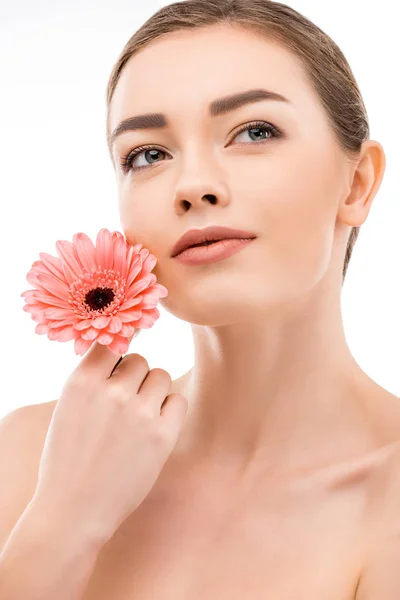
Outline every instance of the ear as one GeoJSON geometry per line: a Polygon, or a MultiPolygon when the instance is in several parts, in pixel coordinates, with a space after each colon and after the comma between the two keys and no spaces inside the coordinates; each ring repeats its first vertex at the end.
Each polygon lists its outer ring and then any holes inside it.
{"type": "Polygon", "coordinates": [[[368,140],[363,143],[359,159],[354,163],[350,173],[350,180],[349,184],[350,190],[348,196],[344,199],[343,204],[339,207],[338,216],[341,221],[353,227],[362,225],[366,220],[374,198],[380,186],[386,167],[386,157],[382,146],[379,142],[372,140],[368,140]]]}

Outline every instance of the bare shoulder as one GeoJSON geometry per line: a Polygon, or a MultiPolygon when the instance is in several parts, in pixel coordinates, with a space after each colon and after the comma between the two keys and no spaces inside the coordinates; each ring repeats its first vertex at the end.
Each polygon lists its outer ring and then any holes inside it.
{"type": "Polygon", "coordinates": [[[36,478],[38,467],[48,429],[57,400],[48,402],[22,406],[7,414],[0,419],[0,477],[7,482],[8,478],[4,479],[7,474],[9,477],[18,464],[23,465],[21,472],[26,479],[26,487],[30,489],[30,485],[36,478]]]}
{"type": "Polygon", "coordinates": [[[0,420],[0,548],[2,548],[19,518],[32,498],[36,489],[40,460],[52,414],[57,401],[52,401],[39,404],[34,404],[20,407],[3,416],[0,420]]]}
{"type": "Polygon", "coordinates": [[[47,431],[51,419],[58,400],[53,400],[38,404],[35,404],[25,407],[32,410],[32,412],[36,413],[36,417],[38,420],[39,425],[45,426],[47,431]]]}
{"type": "Polygon", "coordinates": [[[373,483],[370,490],[369,504],[372,518],[368,529],[371,535],[368,541],[368,548],[357,586],[356,600],[373,600],[380,598],[387,600],[397,600],[400,587],[400,574],[399,570],[400,558],[400,441],[389,444],[386,458],[374,472],[373,483]]]}
{"type": "Polygon", "coordinates": [[[386,447],[388,451],[382,455],[386,458],[380,464],[374,475],[372,489],[373,495],[372,500],[374,500],[379,509],[388,508],[396,508],[394,517],[396,513],[400,524],[400,512],[399,508],[400,504],[400,398],[386,391],[386,395],[376,398],[376,409],[373,415],[374,419],[375,431],[382,445],[383,451],[386,447]]]}
{"type": "Polygon", "coordinates": [[[28,441],[34,440],[40,432],[40,428],[50,422],[57,400],[22,406],[17,408],[0,418],[0,432],[3,437],[17,433],[24,434],[28,441]]]}
{"type": "Polygon", "coordinates": [[[376,472],[373,482],[371,501],[376,508],[377,530],[380,536],[384,539],[388,536],[400,534],[400,431],[399,434],[399,439],[388,446],[389,450],[387,458],[376,472]]]}
{"type": "Polygon", "coordinates": [[[44,435],[45,437],[57,400],[28,405],[23,406],[16,409],[7,414],[0,419],[0,434],[4,443],[8,443],[10,437],[17,436],[25,440],[24,448],[28,446],[33,449],[31,445],[40,444],[44,435]]]}

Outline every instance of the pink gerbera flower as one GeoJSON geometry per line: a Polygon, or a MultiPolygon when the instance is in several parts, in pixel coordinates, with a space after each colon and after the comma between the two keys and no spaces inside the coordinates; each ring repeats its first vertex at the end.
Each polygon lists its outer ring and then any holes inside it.
{"type": "Polygon", "coordinates": [[[130,245],[121,233],[103,228],[98,232],[95,246],[85,233],[76,233],[73,237],[73,243],[63,240],[56,241],[56,246],[60,259],[43,252],[39,254],[41,260],[35,261],[25,279],[36,289],[26,291],[21,294],[26,303],[23,308],[38,324],[34,331],[39,334],[47,334],[49,339],[65,342],[74,339],[75,354],[84,355],[95,341],[106,346],[118,356],[126,353],[131,339],[137,335],[141,329],[151,328],[160,315],[156,306],[160,298],[166,297],[169,293],[164,286],[156,282],[156,276],[151,273],[158,259],[140,244],[130,245]]]}

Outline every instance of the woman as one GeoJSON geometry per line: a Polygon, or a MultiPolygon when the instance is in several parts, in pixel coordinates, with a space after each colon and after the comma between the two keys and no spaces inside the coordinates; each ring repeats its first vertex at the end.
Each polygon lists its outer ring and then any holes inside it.
{"type": "Polygon", "coordinates": [[[159,258],[154,273],[170,294],[161,302],[169,312],[192,324],[195,353],[194,368],[173,383],[172,391],[182,393],[190,402],[183,429],[163,475],[168,485],[155,511],[143,505],[144,526],[138,515],[133,528],[140,540],[131,557],[140,575],[131,597],[144,598],[148,589],[164,597],[180,597],[175,585],[196,593],[201,580],[205,596],[242,597],[396,599],[394,581],[400,586],[395,568],[385,571],[392,557],[385,541],[396,530],[392,517],[383,523],[384,502],[390,503],[381,486],[398,453],[400,410],[399,399],[371,380],[355,361],[345,339],[340,304],[341,288],[359,228],[365,221],[385,172],[385,156],[380,143],[370,140],[366,111],[349,64],[335,43],[315,25],[288,6],[263,0],[229,2],[194,0],[166,6],[150,18],[128,41],[112,72],[107,89],[107,136],[117,181],[121,219],[125,235],[149,248],[159,258]],[[189,265],[171,257],[171,248],[184,231],[218,225],[244,229],[257,237],[228,258],[189,265]],[[165,113],[161,116],[138,120],[138,114],[165,113]],[[257,89],[240,100],[227,97],[257,89]],[[150,515],[153,520],[151,543],[147,540],[150,515]],[[286,97],[278,100],[259,90],[266,90],[286,97]],[[158,586],[165,577],[165,593],[158,586]]]}
{"type": "MultiPolygon", "coordinates": [[[[345,340],[340,303],[341,289],[359,227],[365,222],[385,171],[385,156],[380,143],[370,140],[367,116],[357,84],[343,54],[326,34],[292,8],[267,0],[188,0],[159,9],[128,41],[112,72],[107,89],[107,140],[116,175],[122,224],[127,241],[143,243],[158,259],[154,273],[169,292],[161,304],[175,316],[192,324],[196,363],[185,375],[172,382],[170,392],[186,396],[188,407],[181,434],[150,494],[100,550],[83,600],[160,598],[164,600],[272,598],[282,600],[398,600],[400,551],[398,506],[400,498],[399,463],[400,404],[397,398],[373,381],[357,364],[345,340]],[[246,241],[220,242],[176,256],[175,242],[188,230],[219,226],[245,230],[246,241]]],[[[50,597],[79,598],[64,572],[50,597]]],[[[63,568],[72,573],[72,561],[70,555],[63,568]]],[[[212,243],[215,232],[204,238],[212,243]]]]}

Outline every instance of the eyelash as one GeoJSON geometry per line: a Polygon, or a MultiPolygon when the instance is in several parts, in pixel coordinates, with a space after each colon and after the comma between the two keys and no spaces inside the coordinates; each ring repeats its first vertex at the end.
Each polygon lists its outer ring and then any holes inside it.
{"type": "MultiPolygon", "coordinates": [[[[126,173],[131,170],[134,171],[139,171],[154,166],[157,162],[148,165],[144,165],[137,167],[132,167],[131,165],[135,157],[139,155],[142,152],[153,149],[160,150],[163,152],[167,152],[154,145],[149,145],[147,146],[141,146],[129,152],[121,158],[120,163],[123,172],[126,173]]],[[[263,121],[257,121],[243,125],[237,132],[236,131],[232,139],[241,133],[250,129],[260,128],[265,130],[272,134],[272,138],[280,138],[283,134],[278,128],[271,124],[263,121]]],[[[254,142],[256,144],[264,143],[270,139],[270,138],[254,142]]]]}

